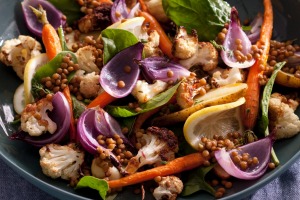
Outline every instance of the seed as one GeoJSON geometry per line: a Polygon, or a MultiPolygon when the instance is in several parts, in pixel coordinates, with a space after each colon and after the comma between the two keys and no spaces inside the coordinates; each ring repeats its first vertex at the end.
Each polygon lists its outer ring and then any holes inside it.
{"type": "Polygon", "coordinates": [[[216,198],[220,198],[223,197],[224,193],[220,192],[216,192],[215,195],[216,198]]]}
{"type": "Polygon", "coordinates": [[[242,51],[243,50],[243,46],[240,44],[238,45],[237,46],[237,50],[242,51]]]}
{"type": "Polygon", "coordinates": [[[232,188],[232,182],[228,181],[224,184],[224,185],[226,189],[228,189],[232,188]]]}
{"type": "Polygon", "coordinates": [[[240,164],[240,166],[242,170],[246,170],[248,167],[248,163],[245,161],[241,161],[240,164]]]}
{"type": "Polygon", "coordinates": [[[125,82],[121,80],[119,81],[118,82],[118,87],[120,88],[124,88],[125,86],[125,82]]]}
{"type": "Polygon", "coordinates": [[[174,72],[170,70],[168,70],[167,74],[167,78],[168,76],[170,78],[174,76],[174,72]]]}
{"type": "Polygon", "coordinates": [[[129,73],[131,72],[131,67],[127,65],[124,67],[124,72],[129,73]]]}
{"type": "Polygon", "coordinates": [[[272,60],[268,63],[272,66],[274,66],[277,62],[274,60],[272,60]]]}
{"type": "Polygon", "coordinates": [[[235,42],[236,45],[238,45],[242,43],[241,39],[236,39],[235,42]]]}
{"type": "Polygon", "coordinates": [[[224,32],[220,32],[219,34],[218,32],[218,38],[220,41],[224,41],[226,36],[224,32]]]}
{"type": "Polygon", "coordinates": [[[271,162],[268,164],[269,169],[275,169],[275,163],[271,162]]]}
{"type": "Polygon", "coordinates": [[[208,150],[204,150],[202,153],[202,154],[204,157],[208,157],[210,154],[208,150]]]}
{"type": "Polygon", "coordinates": [[[221,187],[216,190],[219,192],[225,193],[226,189],[225,191],[225,188],[221,187]]]}

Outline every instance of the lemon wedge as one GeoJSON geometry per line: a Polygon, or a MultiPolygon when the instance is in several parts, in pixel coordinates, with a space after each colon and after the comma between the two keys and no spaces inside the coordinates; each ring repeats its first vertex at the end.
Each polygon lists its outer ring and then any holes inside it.
{"type": "Polygon", "coordinates": [[[32,79],[37,69],[48,62],[48,58],[46,54],[44,53],[42,54],[40,54],[30,59],[27,63],[25,67],[24,74],[24,99],[25,105],[32,102],[33,100],[33,98],[31,93],[32,83],[31,85],[32,79]]]}
{"type": "Polygon", "coordinates": [[[126,30],[132,33],[140,40],[142,40],[142,39],[146,40],[148,39],[148,35],[146,31],[143,30],[142,26],[145,19],[144,17],[133,17],[135,18],[128,19],[125,21],[119,24],[115,24],[119,22],[117,22],[109,27],[112,28],[113,28],[126,30]]]}
{"type": "Polygon", "coordinates": [[[204,137],[212,139],[214,135],[225,136],[229,133],[236,131],[241,132],[243,131],[243,126],[240,117],[239,110],[239,106],[245,103],[245,98],[241,96],[241,98],[234,102],[208,107],[200,110],[196,112],[189,116],[185,123],[183,128],[184,136],[186,140],[194,149],[199,150],[199,143],[201,143],[201,138],[204,137]]]}
{"type": "Polygon", "coordinates": [[[15,91],[13,98],[13,106],[16,113],[21,114],[25,107],[24,96],[24,83],[22,83],[22,84],[18,86],[18,87],[15,91]]]}
{"type": "Polygon", "coordinates": [[[293,74],[287,73],[281,70],[280,70],[277,75],[275,81],[277,83],[284,86],[289,87],[296,88],[300,88],[300,78],[295,77],[293,74]]]}

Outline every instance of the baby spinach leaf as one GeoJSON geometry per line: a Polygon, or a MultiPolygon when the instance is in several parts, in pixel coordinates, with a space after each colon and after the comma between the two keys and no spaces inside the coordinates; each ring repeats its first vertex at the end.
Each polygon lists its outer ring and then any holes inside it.
{"type": "Polygon", "coordinates": [[[103,179],[99,179],[95,177],[91,176],[85,176],[80,179],[75,188],[76,189],[85,188],[87,187],[93,189],[98,190],[101,197],[104,200],[106,199],[107,192],[109,188],[107,181],[106,181],[103,179]]]}
{"type": "Polygon", "coordinates": [[[163,0],[163,7],[165,11],[167,16],[179,26],[184,26],[189,33],[193,29],[197,30],[199,40],[204,41],[209,41],[214,39],[221,30],[226,22],[229,22],[230,12],[231,8],[229,4],[222,0],[168,0],[163,0]]]}
{"type": "Polygon", "coordinates": [[[105,65],[113,56],[114,56],[119,52],[122,50],[135,44],[139,41],[138,40],[134,34],[128,31],[120,29],[104,29],[101,34],[103,39],[104,46],[103,61],[105,65]]]}
{"type": "Polygon", "coordinates": [[[261,102],[261,106],[262,114],[260,122],[261,123],[260,127],[261,127],[263,132],[265,132],[267,128],[269,123],[268,114],[269,101],[272,91],[275,80],[277,75],[280,70],[285,64],[285,62],[279,62],[281,63],[277,63],[274,67],[274,70],[270,78],[264,88],[261,102]]]}
{"type": "Polygon", "coordinates": [[[105,107],[107,112],[111,115],[115,117],[129,117],[133,116],[149,111],[165,104],[170,100],[175,93],[177,89],[181,82],[178,82],[177,84],[165,91],[157,95],[153,98],[147,102],[140,105],[141,111],[137,112],[133,109],[128,106],[107,106],[105,107]]]}
{"type": "Polygon", "coordinates": [[[208,172],[215,166],[213,165],[211,165],[207,167],[201,167],[197,169],[195,169],[189,172],[189,174],[187,182],[184,183],[184,187],[182,192],[181,195],[183,196],[187,196],[192,194],[198,191],[203,190],[208,192],[213,195],[215,194],[215,190],[205,181],[205,177],[208,172]]]}
{"type": "MultiPolygon", "coordinates": [[[[34,79],[39,82],[40,82],[42,78],[49,76],[52,76],[55,72],[56,74],[56,70],[60,67],[64,57],[68,54],[70,54],[74,63],[77,63],[77,59],[76,55],[72,52],[68,51],[63,51],[58,54],[54,58],[44,65],[39,68],[36,72],[34,76],[34,79]]],[[[72,74],[69,74],[69,76],[72,76],[72,74]]]]}
{"type": "Polygon", "coordinates": [[[76,1],[72,0],[47,0],[52,4],[59,10],[67,17],[67,22],[68,24],[72,24],[75,21],[79,19],[83,16],[83,14],[80,10],[80,6],[76,1]]]}

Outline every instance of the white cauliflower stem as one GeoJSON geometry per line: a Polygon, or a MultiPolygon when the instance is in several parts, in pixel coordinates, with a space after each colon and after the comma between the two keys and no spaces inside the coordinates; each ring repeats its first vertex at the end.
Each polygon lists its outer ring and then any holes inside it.
{"type": "Polygon", "coordinates": [[[240,68],[232,68],[228,69],[219,69],[214,72],[212,76],[211,83],[215,88],[216,88],[230,84],[236,83],[238,82],[242,82],[243,77],[239,69],[240,68]]]}
{"type": "Polygon", "coordinates": [[[131,94],[137,99],[139,103],[144,103],[148,101],[156,95],[166,90],[168,86],[168,84],[162,81],[158,80],[154,83],[153,84],[149,84],[144,80],[138,80],[134,88],[133,89],[131,94]]]}
{"type": "Polygon", "coordinates": [[[102,88],[101,87],[99,81],[99,75],[96,75],[95,72],[93,72],[82,76],[80,84],[80,88],[79,89],[82,94],[85,98],[92,98],[97,96],[100,92],[102,88]]]}
{"type": "Polygon", "coordinates": [[[46,98],[44,98],[35,103],[27,105],[24,110],[21,114],[21,129],[26,132],[28,132],[29,135],[34,136],[39,136],[48,131],[48,132],[52,134],[56,131],[57,127],[56,123],[52,121],[49,117],[47,113],[48,110],[51,111],[53,110],[53,106],[51,101],[46,98]]]}
{"type": "Polygon", "coordinates": [[[159,186],[153,190],[153,195],[156,200],[175,200],[177,196],[177,195],[181,193],[183,189],[183,184],[181,180],[178,177],[174,176],[169,176],[165,177],[162,177],[160,181],[158,182],[159,184],[159,186]]]}
{"type": "Polygon", "coordinates": [[[120,179],[122,176],[118,169],[114,166],[112,164],[108,164],[108,161],[103,161],[98,157],[97,157],[93,159],[91,167],[91,171],[92,175],[98,178],[103,179],[105,178],[109,180],[113,180],[120,179]]]}
{"type": "Polygon", "coordinates": [[[77,179],[80,175],[79,171],[82,164],[84,160],[84,152],[76,148],[75,144],[71,144],[63,146],[56,144],[49,144],[39,149],[40,159],[40,165],[44,174],[50,177],[55,179],[60,177],[66,180],[77,179]]]}
{"type": "Polygon", "coordinates": [[[159,47],[159,41],[160,37],[157,31],[152,31],[149,36],[148,38],[148,42],[144,44],[143,52],[146,58],[147,57],[158,56],[162,56],[163,54],[160,48],[159,47]]]}
{"type": "Polygon", "coordinates": [[[99,72],[100,70],[96,64],[95,62],[96,62],[95,52],[97,51],[95,47],[91,46],[85,46],[77,50],[76,54],[78,61],[79,68],[89,73],[94,72],[99,72]]]}
{"type": "Polygon", "coordinates": [[[12,66],[14,71],[16,72],[19,77],[23,80],[24,76],[24,70],[27,62],[33,57],[39,55],[41,50],[42,50],[41,44],[33,38],[29,36],[20,35],[17,39],[13,39],[5,41],[4,44],[1,49],[0,56],[0,61],[4,63],[4,64],[8,66],[12,66]]]}
{"type": "Polygon", "coordinates": [[[300,132],[300,122],[299,118],[294,112],[298,105],[298,102],[295,101],[291,99],[288,99],[284,96],[278,93],[273,93],[269,101],[269,126],[271,131],[275,128],[277,128],[276,133],[276,139],[279,139],[288,138],[292,137],[300,132]]]}

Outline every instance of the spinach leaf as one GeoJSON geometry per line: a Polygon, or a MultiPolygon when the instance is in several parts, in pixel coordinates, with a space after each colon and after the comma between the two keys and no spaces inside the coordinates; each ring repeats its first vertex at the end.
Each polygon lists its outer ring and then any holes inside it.
{"type": "MultiPolygon", "coordinates": [[[[76,55],[72,52],[68,51],[63,51],[58,54],[54,58],[44,65],[39,68],[36,72],[34,76],[34,79],[38,82],[40,82],[42,78],[49,76],[52,76],[60,66],[62,62],[64,57],[68,54],[70,54],[74,63],[77,63],[77,59],[76,55]]],[[[68,75],[68,78],[70,78],[75,72],[68,75]]]]}
{"type": "Polygon", "coordinates": [[[215,190],[205,181],[205,177],[208,172],[215,166],[213,165],[211,165],[207,167],[201,167],[197,169],[195,169],[189,172],[189,174],[187,182],[184,183],[184,187],[182,192],[181,195],[183,196],[187,196],[192,194],[198,191],[203,190],[208,192],[213,195],[215,194],[215,190]]]}
{"type": "Polygon", "coordinates": [[[73,106],[73,110],[74,118],[76,118],[76,119],[80,117],[81,114],[85,111],[86,107],[87,106],[80,101],[79,100],[78,101],[76,97],[72,95],[71,97],[72,99],[73,106]]]}
{"type": "Polygon", "coordinates": [[[79,19],[83,16],[83,14],[80,10],[80,6],[76,1],[72,0],[47,0],[52,4],[59,10],[67,17],[67,22],[68,24],[72,24],[75,21],[79,19]]]}
{"type": "Polygon", "coordinates": [[[120,29],[106,29],[101,32],[104,45],[103,61],[104,63],[105,64],[120,51],[137,43],[139,41],[138,40],[134,34],[128,31],[120,29]]]}
{"type": "Polygon", "coordinates": [[[229,22],[230,13],[231,9],[230,5],[226,2],[222,0],[168,0],[162,0],[163,6],[167,16],[179,26],[184,26],[189,33],[194,28],[197,32],[199,40],[204,41],[209,41],[214,39],[221,30],[226,22],[229,22]]]}
{"type": "Polygon", "coordinates": [[[101,197],[101,198],[105,200],[107,193],[107,192],[109,188],[107,181],[106,181],[103,179],[99,179],[92,176],[85,176],[80,179],[75,188],[76,189],[85,188],[87,187],[93,189],[98,190],[101,197]]]}
{"type": "Polygon", "coordinates": [[[273,87],[277,74],[280,70],[285,64],[285,62],[279,62],[281,63],[277,63],[274,67],[274,70],[270,78],[264,88],[261,102],[261,106],[262,114],[260,122],[261,123],[260,126],[261,127],[263,132],[265,132],[268,126],[269,121],[268,117],[268,113],[269,101],[273,87]]]}
{"type": "Polygon", "coordinates": [[[165,91],[157,95],[153,98],[147,102],[140,105],[141,111],[137,112],[133,109],[128,106],[106,106],[105,108],[107,112],[111,115],[115,117],[129,117],[133,116],[149,111],[165,104],[170,100],[175,93],[177,89],[181,82],[178,82],[177,84],[165,91]]]}

